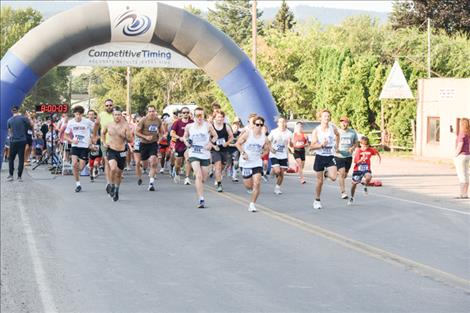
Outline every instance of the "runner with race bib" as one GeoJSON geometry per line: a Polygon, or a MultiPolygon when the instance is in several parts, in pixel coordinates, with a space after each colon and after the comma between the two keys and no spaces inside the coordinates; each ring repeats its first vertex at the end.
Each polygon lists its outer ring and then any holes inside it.
{"type": "Polygon", "coordinates": [[[291,145],[292,132],[287,129],[287,122],[283,117],[279,118],[277,123],[278,127],[270,132],[268,139],[270,142],[271,147],[269,157],[271,161],[272,169],[276,177],[276,183],[274,191],[275,194],[278,195],[282,194],[281,187],[283,180],[284,176],[284,172],[288,169],[288,150],[291,145]]]}
{"type": "Polygon", "coordinates": [[[198,198],[198,208],[205,208],[206,206],[204,196],[204,182],[206,181],[208,174],[208,167],[210,163],[210,158],[211,156],[210,151],[213,147],[217,151],[219,148],[211,143],[217,140],[217,134],[211,124],[204,120],[204,112],[202,108],[197,108],[194,110],[195,122],[186,126],[183,137],[182,139],[189,151],[188,154],[190,163],[195,175],[195,186],[198,198]]]}
{"type": "Polygon", "coordinates": [[[236,146],[241,153],[239,162],[245,187],[246,187],[248,192],[251,193],[251,201],[248,209],[251,213],[257,211],[255,204],[260,192],[261,179],[263,171],[262,155],[268,151],[270,146],[269,142],[266,136],[263,132],[264,118],[258,116],[254,118],[253,128],[249,128],[244,132],[242,133],[237,141],[236,146]]]}
{"type": "Polygon", "coordinates": [[[336,149],[337,151],[339,140],[339,134],[336,128],[332,125],[330,125],[331,115],[328,110],[325,109],[320,112],[321,124],[314,129],[312,133],[312,142],[310,148],[313,149],[317,149],[313,168],[316,173],[316,182],[315,199],[313,205],[314,209],[322,209],[322,205],[320,199],[324,178],[328,177],[333,181],[335,181],[337,176],[337,169],[334,157],[336,149]]]}
{"type": "Polygon", "coordinates": [[[368,193],[367,186],[372,178],[371,164],[371,160],[372,156],[377,155],[379,159],[379,164],[381,161],[381,157],[379,153],[376,149],[370,147],[369,139],[365,136],[360,139],[360,148],[355,150],[354,161],[354,166],[352,180],[351,192],[351,196],[348,202],[348,205],[352,205],[354,202],[354,197],[356,188],[358,184],[364,184],[364,192],[366,196],[368,193]]]}

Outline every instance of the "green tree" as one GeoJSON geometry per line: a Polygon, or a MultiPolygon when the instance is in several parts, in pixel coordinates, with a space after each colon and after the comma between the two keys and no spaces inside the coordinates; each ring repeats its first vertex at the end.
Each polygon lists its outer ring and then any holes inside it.
{"type": "Polygon", "coordinates": [[[3,58],[8,49],[24,36],[28,31],[40,24],[42,16],[39,12],[30,8],[14,10],[9,6],[1,6],[1,13],[0,25],[1,33],[0,58],[3,58]]]}
{"type": "Polygon", "coordinates": [[[392,25],[394,29],[413,26],[420,27],[421,31],[426,27],[426,23],[427,18],[432,19],[432,28],[443,29],[449,34],[461,31],[470,36],[470,4],[468,0],[416,0],[412,1],[394,1],[392,13],[390,17],[392,25]]]}
{"type": "Polygon", "coordinates": [[[279,10],[276,15],[272,24],[272,27],[278,30],[283,33],[285,33],[293,28],[296,23],[295,20],[294,15],[287,4],[285,0],[283,0],[283,1],[279,10]]]}
{"type": "MultiPolygon", "coordinates": [[[[239,0],[226,0],[222,1],[217,1],[214,10],[210,9],[208,15],[208,21],[234,40],[238,44],[240,45],[251,38],[252,26],[252,14],[251,1],[239,0]]],[[[257,10],[257,30],[259,35],[263,35],[263,22],[258,18],[262,16],[262,11],[257,10]]]]}

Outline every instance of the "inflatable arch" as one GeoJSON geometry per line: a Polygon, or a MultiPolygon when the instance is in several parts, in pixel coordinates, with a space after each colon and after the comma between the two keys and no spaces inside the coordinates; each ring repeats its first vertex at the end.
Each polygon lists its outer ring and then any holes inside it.
{"type": "Polygon", "coordinates": [[[217,82],[229,100],[237,115],[246,120],[249,113],[255,112],[265,117],[270,128],[274,128],[278,112],[272,96],[265,82],[248,57],[230,38],[206,21],[184,10],[157,2],[112,1],[110,2],[93,2],[82,5],[56,15],[52,17],[29,32],[8,51],[1,62],[0,139],[2,148],[7,132],[6,120],[11,116],[11,107],[22,103],[26,95],[39,79],[52,68],[80,51],[93,46],[111,42],[147,42],[169,47],[185,56],[217,82]]]}

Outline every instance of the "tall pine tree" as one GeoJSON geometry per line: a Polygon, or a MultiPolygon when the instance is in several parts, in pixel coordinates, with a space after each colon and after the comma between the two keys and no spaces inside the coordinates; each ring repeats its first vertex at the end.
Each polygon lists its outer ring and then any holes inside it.
{"type": "MultiPolygon", "coordinates": [[[[215,5],[215,10],[209,9],[208,17],[208,21],[230,37],[239,45],[246,43],[252,36],[252,8],[251,1],[241,0],[227,0],[223,1],[217,1],[215,5]]],[[[262,11],[257,10],[257,31],[259,36],[263,34],[262,30],[263,24],[259,18],[262,14],[262,11]]]]}
{"type": "Polygon", "coordinates": [[[296,23],[294,17],[294,15],[287,4],[285,0],[283,0],[282,4],[279,10],[276,15],[274,20],[272,24],[272,27],[278,30],[283,33],[285,33],[293,28],[296,23]]]}

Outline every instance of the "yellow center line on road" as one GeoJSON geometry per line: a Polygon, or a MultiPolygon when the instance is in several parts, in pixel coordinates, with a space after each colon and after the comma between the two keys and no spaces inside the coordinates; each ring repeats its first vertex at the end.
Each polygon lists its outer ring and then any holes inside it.
{"type": "MultiPolygon", "coordinates": [[[[277,211],[268,207],[257,203],[256,205],[259,212],[277,220],[307,232],[327,239],[347,248],[393,265],[397,265],[420,275],[450,286],[456,287],[470,294],[470,280],[443,271],[384,250],[362,242],[346,237],[337,233],[288,215],[277,211]]],[[[257,214],[248,212],[248,206],[250,201],[232,193],[224,191],[223,193],[217,192],[215,188],[206,185],[205,188],[221,197],[228,199],[245,206],[247,214],[257,214]]]]}

